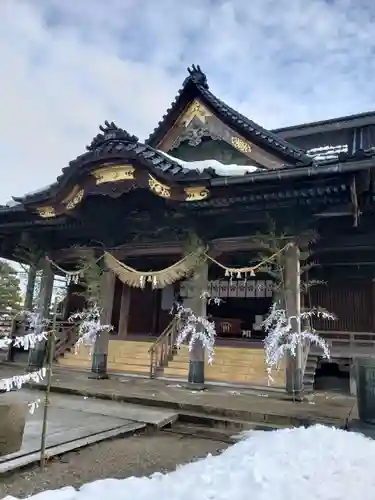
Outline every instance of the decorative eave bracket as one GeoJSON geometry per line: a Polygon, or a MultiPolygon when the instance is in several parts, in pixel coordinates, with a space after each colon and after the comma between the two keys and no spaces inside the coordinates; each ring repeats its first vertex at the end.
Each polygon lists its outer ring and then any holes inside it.
{"type": "Polygon", "coordinates": [[[85,197],[95,192],[100,193],[102,188],[107,185],[111,184],[115,185],[121,183],[125,187],[124,192],[134,188],[144,188],[148,189],[157,196],[179,202],[199,201],[208,198],[209,194],[209,190],[204,186],[173,186],[160,182],[155,175],[131,164],[125,164],[108,163],[100,165],[90,172],[83,182],[74,186],[71,191],[60,199],[36,207],[36,211],[41,218],[51,218],[72,212],[82,201],[85,197]]]}

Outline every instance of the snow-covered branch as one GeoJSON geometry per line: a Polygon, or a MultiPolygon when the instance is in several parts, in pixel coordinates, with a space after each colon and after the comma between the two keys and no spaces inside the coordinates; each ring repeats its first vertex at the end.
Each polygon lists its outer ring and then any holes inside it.
{"type": "Polygon", "coordinates": [[[266,363],[269,375],[273,369],[277,369],[283,357],[289,352],[292,356],[296,356],[296,350],[298,345],[304,345],[308,343],[317,345],[322,351],[324,357],[330,359],[330,353],[328,344],[316,331],[311,325],[311,318],[315,317],[327,320],[335,320],[336,318],[333,314],[321,309],[313,309],[301,313],[299,317],[293,316],[288,316],[286,310],[274,303],[271,308],[269,314],[262,323],[262,325],[267,334],[264,342],[265,350],[266,363]],[[291,324],[292,320],[296,320],[300,325],[296,334],[291,324]]]}
{"type": "Polygon", "coordinates": [[[78,339],[75,346],[77,353],[81,345],[83,345],[89,348],[90,356],[93,352],[96,340],[101,333],[113,330],[113,325],[103,325],[101,322],[102,311],[97,304],[94,303],[88,308],[80,312],[78,312],[69,317],[69,322],[78,322],[78,339]]]}
{"type": "Polygon", "coordinates": [[[180,304],[175,307],[177,308],[176,317],[179,321],[180,327],[176,342],[178,348],[187,341],[189,346],[189,350],[191,351],[195,342],[198,341],[202,342],[205,349],[209,364],[213,364],[214,348],[216,337],[216,332],[214,323],[201,316],[197,316],[190,308],[187,308],[180,304]]]}

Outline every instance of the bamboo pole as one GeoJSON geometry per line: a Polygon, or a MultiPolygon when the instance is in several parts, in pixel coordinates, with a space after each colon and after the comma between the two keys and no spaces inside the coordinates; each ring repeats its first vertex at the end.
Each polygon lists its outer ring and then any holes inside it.
{"type": "Polygon", "coordinates": [[[43,415],[41,438],[40,464],[40,468],[42,472],[44,471],[46,459],[46,447],[47,427],[48,415],[49,401],[49,397],[52,379],[52,366],[54,354],[55,344],[55,340],[56,322],[58,302],[59,301],[55,300],[53,312],[53,318],[52,329],[49,333],[48,340],[48,356],[47,381],[46,385],[44,402],[43,415]]]}

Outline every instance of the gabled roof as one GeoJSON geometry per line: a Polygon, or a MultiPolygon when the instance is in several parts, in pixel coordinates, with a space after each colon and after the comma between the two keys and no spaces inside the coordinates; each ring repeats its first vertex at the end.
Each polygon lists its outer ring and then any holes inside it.
{"type": "Polygon", "coordinates": [[[14,201],[22,204],[39,203],[55,196],[71,183],[88,173],[102,162],[120,161],[135,162],[160,178],[176,183],[192,182],[210,178],[210,171],[200,172],[186,168],[178,162],[158,151],[149,145],[139,142],[137,137],[118,127],[112,122],[105,121],[105,125],[100,127],[100,132],[86,148],[86,152],[70,162],[63,170],[54,183],[40,190],[27,194],[22,197],[13,197],[14,201]]]}
{"type": "Polygon", "coordinates": [[[160,122],[146,141],[146,143],[156,148],[176,122],[180,115],[189,103],[198,98],[214,112],[218,118],[231,127],[238,133],[259,146],[282,156],[286,162],[295,165],[308,165],[312,163],[311,158],[302,150],[286,141],[273,132],[267,130],[238,112],[216,97],[209,89],[207,78],[199,66],[194,65],[188,69],[189,75],[185,80],[175,99],[160,122]]]}

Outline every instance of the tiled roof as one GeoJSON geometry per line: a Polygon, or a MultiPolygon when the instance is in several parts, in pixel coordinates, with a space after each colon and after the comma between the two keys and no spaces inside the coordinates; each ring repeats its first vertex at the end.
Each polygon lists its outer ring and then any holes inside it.
{"type": "Polygon", "coordinates": [[[166,156],[161,152],[146,144],[140,143],[137,137],[131,135],[125,130],[118,127],[112,122],[106,121],[104,126],[100,126],[100,132],[86,148],[86,152],[70,162],[68,166],[63,169],[61,174],[54,183],[42,190],[28,194],[22,197],[13,197],[15,201],[21,203],[35,203],[55,195],[57,191],[64,187],[73,177],[76,178],[89,170],[93,166],[97,166],[98,162],[116,160],[132,161],[136,160],[139,164],[143,165],[148,169],[155,172],[162,178],[166,178],[177,182],[187,180],[193,181],[209,177],[209,172],[201,173],[185,168],[177,162],[166,156]]]}
{"type": "Polygon", "coordinates": [[[281,155],[292,164],[311,164],[311,158],[301,149],[280,138],[277,134],[267,130],[262,127],[238,112],[216,97],[209,89],[206,76],[199,67],[193,65],[192,68],[188,68],[189,75],[185,80],[174,101],[164,116],[147,140],[146,143],[156,147],[168,131],[173,125],[186,105],[195,98],[199,98],[212,109],[217,116],[224,122],[246,138],[252,141],[258,145],[281,155]]]}
{"type": "Polygon", "coordinates": [[[348,124],[352,126],[362,126],[375,123],[375,111],[369,111],[371,112],[366,112],[327,119],[313,122],[308,122],[300,124],[273,129],[273,132],[277,134],[281,132],[293,132],[298,130],[302,130],[308,128],[315,128],[335,126],[341,126],[348,124]]]}

